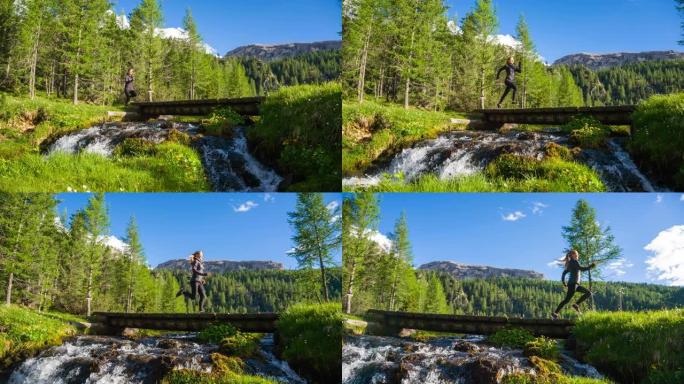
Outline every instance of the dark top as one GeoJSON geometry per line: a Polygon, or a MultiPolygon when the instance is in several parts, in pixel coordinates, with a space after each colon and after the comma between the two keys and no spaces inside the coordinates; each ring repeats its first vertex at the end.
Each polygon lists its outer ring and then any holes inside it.
{"type": "Polygon", "coordinates": [[[125,91],[128,92],[133,91],[134,89],[133,83],[134,81],[134,77],[130,75],[126,75],[125,78],[125,91]]]}
{"type": "Polygon", "coordinates": [[[585,271],[590,270],[592,266],[582,267],[577,260],[572,260],[572,259],[568,261],[562,274],[561,280],[565,285],[565,277],[569,272],[568,284],[578,284],[580,280],[580,271],[585,271]]]}
{"type": "Polygon", "coordinates": [[[513,64],[506,63],[506,65],[505,65],[498,70],[497,75],[497,80],[498,80],[502,71],[506,71],[507,75],[506,77],[506,81],[511,82],[515,81],[515,72],[521,73],[522,69],[522,63],[520,63],[517,68],[513,64]]]}
{"type": "Polygon", "coordinates": [[[203,276],[207,276],[207,272],[206,274],[203,269],[203,265],[201,261],[196,260],[192,262],[192,273],[191,282],[202,282],[203,280],[203,276]]]}

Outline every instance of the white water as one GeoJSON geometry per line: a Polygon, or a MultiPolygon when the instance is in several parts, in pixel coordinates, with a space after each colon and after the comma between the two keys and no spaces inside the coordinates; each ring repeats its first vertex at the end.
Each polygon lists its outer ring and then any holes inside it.
{"type": "Polygon", "coordinates": [[[169,126],[198,139],[192,144],[198,149],[207,175],[215,191],[270,192],[277,191],[279,185],[283,179],[273,170],[260,163],[248,150],[246,137],[242,128],[236,128],[232,139],[209,136],[200,137],[197,126],[190,124],[162,122],[150,123],[110,123],[96,126],[63,136],[50,145],[47,149],[47,155],[58,152],[77,154],[83,152],[99,154],[103,156],[111,156],[118,145],[128,138],[138,138],[159,144],[168,138],[169,126]]]}
{"type": "MultiPolygon", "coordinates": [[[[404,149],[386,164],[373,169],[365,175],[344,178],[343,187],[362,188],[376,185],[386,178],[402,179],[409,182],[425,174],[434,174],[443,180],[472,174],[483,171],[487,165],[502,153],[510,153],[522,156],[535,158],[540,160],[545,157],[545,146],[551,142],[561,145],[567,145],[567,138],[550,132],[530,133],[518,133],[478,132],[471,131],[447,133],[436,139],[419,142],[411,148],[404,149]]],[[[628,154],[616,140],[610,140],[608,150],[583,150],[579,160],[593,168],[610,191],[622,191],[627,192],[636,191],[652,192],[658,190],[636,166],[628,154]]]]}
{"type": "MultiPolygon", "coordinates": [[[[165,373],[173,369],[187,369],[205,372],[211,372],[210,354],[217,351],[217,346],[199,344],[191,340],[186,336],[173,336],[162,338],[148,338],[137,341],[133,341],[121,338],[94,336],[81,336],[62,345],[48,349],[37,357],[26,360],[10,374],[8,384],[145,384],[158,382],[165,373]],[[161,339],[173,343],[171,347],[160,344],[161,339]]],[[[306,384],[306,381],[297,375],[286,362],[278,360],[271,351],[273,345],[272,336],[268,335],[261,341],[260,358],[246,359],[245,373],[266,377],[281,383],[306,384]]]]}
{"type": "MultiPolygon", "coordinates": [[[[342,379],[344,384],[356,384],[398,382],[404,384],[414,383],[435,384],[468,383],[471,379],[478,361],[494,361],[499,374],[504,375],[516,373],[535,373],[534,368],[520,350],[493,347],[482,344],[482,337],[470,337],[464,338],[446,337],[424,343],[389,337],[360,336],[346,338],[343,347],[342,379]]],[[[578,362],[568,355],[561,355],[561,366],[567,374],[596,378],[603,378],[593,367],[578,362]]]]}

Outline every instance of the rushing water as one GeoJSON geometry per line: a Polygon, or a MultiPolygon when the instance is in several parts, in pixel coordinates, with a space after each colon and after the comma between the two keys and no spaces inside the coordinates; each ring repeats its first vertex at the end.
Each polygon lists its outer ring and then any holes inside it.
{"type": "MultiPolygon", "coordinates": [[[[210,354],[217,351],[217,346],[198,344],[186,335],[178,335],[159,338],[146,338],[136,341],[121,338],[100,336],[80,336],[59,346],[50,348],[34,358],[25,361],[11,373],[8,384],[137,384],[158,383],[165,374],[174,369],[188,369],[206,372],[211,372],[210,354]]],[[[270,335],[262,339],[259,356],[245,360],[245,373],[267,377],[282,383],[305,384],[306,382],[290,369],[286,362],[278,360],[273,354],[273,341],[270,335]]]]}
{"type": "MultiPolygon", "coordinates": [[[[458,131],[445,134],[435,139],[417,143],[413,147],[405,149],[399,153],[387,163],[372,169],[364,177],[349,177],[342,180],[345,187],[363,187],[377,184],[387,175],[402,175],[406,181],[411,181],[422,175],[430,173],[436,174],[440,179],[445,179],[472,174],[483,171],[488,164],[501,154],[507,153],[539,159],[544,159],[546,146],[550,143],[568,146],[568,136],[550,132],[518,132],[458,131]]],[[[609,151],[583,150],[578,159],[594,169],[611,192],[644,191],[652,192],[656,189],[649,180],[639,170],[617,140],[613,139],[609,141],[609,151]]]]}
{"type": "Polygon", "coordinates": [[[170,127],[196,138],[192,143],[199,152],[207,175],[215,191],[259,191],[270,192],[277,191],[279,185],[283,179],[273,170],[260,163],[248,150],[246,137],[242,128],[236,128],[231,139],[211,136],[200,136],[198,127],[192,124],[163,122],[154,122],[150,123],[109,123],[96,126],[66,135],[61,137],[47,147],[47,153],[61,152],[72,153],[86,152],[99,154],[105,156],[111,156],[117,145],[121,144],[126,138],[140,138],[155,143],[161,143],[168,138],[170,127]]]}
{"type": "MultiPolygon", "coordinates": [[[[515,373],[534,373],[534,368],[520,350],[494,347],[482,344],[482,338],[477,336],[464,338],[446,337],[435,339],[425,343],[389,337],[367,336],[346,337],[343,346],[342,378],[344,384],[407,384],[411,383],[432,384],[446,384],[478,382],[496,382],[504,375],[515,373]]],[[[602,377],[593,367],[583,364],[564,354],[561,358],[560,365],[566,374],[596,378],[602,377]]]]}

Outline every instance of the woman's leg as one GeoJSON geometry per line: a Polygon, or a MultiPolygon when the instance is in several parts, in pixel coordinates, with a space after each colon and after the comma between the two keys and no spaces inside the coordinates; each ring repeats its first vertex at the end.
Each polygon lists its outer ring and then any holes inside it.
{"type": "Polygon", "coordinates": [[[514,103],[516,99],[517,87],[514,83],[509,83],[508,88],[509,86],[512,90],[513,91],[512,96],[512,100],[514,103]]]}
{"type": "Polygon", "coordinates": [[[510,91],[510,87],[507,85],[506,84],[506,88],[497,105],[500,106],[503,102],[510,91]]]}
{"type": "Polygon", "coordinates": [[[579,305],[583,302],[590,298],[592,296],[592,292],[586,288],[580,285],[578,285],[576,289],[578,292],[583,293],[579,300],[577,300],[576,304],[579,305]]]}
{"type": "Polygon", "coordinates": [[[200,300],[199,306],[200,308],[200,312],[204,312],[204,308],[206,296],[206,292],[205,291],[204,286],[202,283],[198,283],[199,300],[200,300]]]}
{"type": "Polygon", "coordinates": [[[563,301],[559,304],[554,313],[559,313],[565,305],[567,305],[575,294],[576,286],[575,284],[569,284],[567,288],[567,292],[565,297],[563,301]]]}

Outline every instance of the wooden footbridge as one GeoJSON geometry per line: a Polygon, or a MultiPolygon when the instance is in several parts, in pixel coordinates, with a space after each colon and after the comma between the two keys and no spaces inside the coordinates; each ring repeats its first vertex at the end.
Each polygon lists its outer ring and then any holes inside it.
{"type": "Polygon", "coordinates": [[[543,108],[525,109],[485,109],[474,112],[481,114],[483,123],[491,129],[495,129],[499,128],[505,124],[530,124],[543,125],[550,124],[559,125],[568,123],[574,118],[580,116],[591,116],[606,125],[632,125],[632,115],[637,107],[633,105],[627,105],[625,106],[582,107],[543,108]]]}
{"type": "Polygon", "coordinates": [[[211,114],[213,110],[219,107],[229,107],[239,114],[245,116],[256,116],[260,114],[260,107],[265,98],[263,97],[250,97],[246,98],[212,99],[173,101],[145,102],[135,102],[130,104],[129,108],[130,112],[135,113],[142,119],[155,118],[164,115],[199,116],[211,114]]]}
{"type": "Polygon", "coordinates": [[[271,333],[276,332],[276,322],[279,317],[277,313],[229,314],[221,313],[217,314],[213,313],[182,314],[174,313],[123,313],[95,312],[93,316],[96,326],[96,333],[111,334],[119,334],[126,328],[184,331],[199,331],[211,325],[225,323],[233,325],[237,329],[244,332],[271,333]]]}
{"type": "Polygon", "coordinates": [[[402,329],[411,329],[440,332],[487,335],[505,328],[522,328],[537,336],[564,339],[569,337],[575,322],[568,320],[536,319],[497,317],[447,315],[369,310],[366,314],[369,323],[367,332],[390,336],[395,336],[401,333],[402,329]]]}

